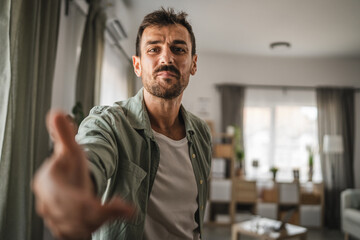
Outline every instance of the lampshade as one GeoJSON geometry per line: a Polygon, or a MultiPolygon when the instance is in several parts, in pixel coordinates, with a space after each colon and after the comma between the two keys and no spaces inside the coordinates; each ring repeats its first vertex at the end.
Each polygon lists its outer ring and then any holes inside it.
{"type": "Polygon", "coordinates": [[[343,140],[341,135],[324,135],[323,144],[323,152],[326,153],[343,153],[343,140]]]}

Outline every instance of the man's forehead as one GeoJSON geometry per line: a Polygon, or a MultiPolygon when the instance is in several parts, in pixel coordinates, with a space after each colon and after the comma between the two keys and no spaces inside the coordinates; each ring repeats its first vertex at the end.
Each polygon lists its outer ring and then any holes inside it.
{"type": "Polygon", "coordinates": [[[167,41],[182,40],[190,45],[191,43],[190,35],[185,27],[181,25],[175,24],[171,25],[163,26],[150,26],[146,28],[145,29],[142,36],[142,43],[144,44],[148,42],[149,41],[159,40],[160,41],[167,41]]]}

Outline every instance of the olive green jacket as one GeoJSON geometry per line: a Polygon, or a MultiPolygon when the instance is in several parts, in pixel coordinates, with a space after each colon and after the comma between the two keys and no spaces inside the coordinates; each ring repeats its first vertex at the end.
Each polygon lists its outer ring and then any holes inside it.
{"type": "MultiPolygon", "coordinates": [[[[80,125],[76,140],[84,149],[89,160],[89,165],[98,195],[103,196],[103,200],[106,201],[117,195],[134,204],[138,211],[137,217],[131,221],[116,220],[103,225],[97,232],[93,234],[93,238],[105,240],[126,239],[134,240],[143,238],[145,217],[149,198],[159,164],[160,152],[152,131],[149,119],[143,99],[143,88],[135,96],[125,101],[116,102],[113,106],[98,106],[93,108],[88,116],[80,125]]],[[[195,214],[195,218],[199,225],[200,234],[202,234],[204,213],[208,189],[208,182],[211,160],[211,137],[206,123],[187,111],[181,106],[180,111],[184,120],[189,147],[189,154],[197,183],[198,195],[198,210],[195,214]]]]}

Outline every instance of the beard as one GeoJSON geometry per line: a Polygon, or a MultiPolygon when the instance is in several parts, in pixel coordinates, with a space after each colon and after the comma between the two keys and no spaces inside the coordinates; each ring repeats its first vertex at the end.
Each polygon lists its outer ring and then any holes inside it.
{"type": "MultiPolygon", "coordinates": [[[[170,100],[171,99],[173,99],[177,97],[181,94],[185,87],[183,87],[180,83],[180,81],[176,81],[170,88],[166,89],[163,89],[165,88],[159,85],[161,84],[156,83],[151,85],[151,86],[144,85],[144,86],[148,92],[157,97],[170,100]]],[[[170,81],[170,79],[169,79],[165,81],[170,81]]]]}
{"type": "Polygon", "coordinates": [[[179,96],[183,91],[186,87],[188,81],[183,81],[183,79],[181,75],[179,70],[172,65],[163,65],[154,70],[150,81],[143,81],[144,88],[151,94],[157,97],[170,100],[175,98],[179,96]],[[164,88],[157,80],[156,82],[156,74],[162,71],[169,71],[175,74],[175,79],[166,78],[163,80],[172,85],[168,88],[164,88]]]}

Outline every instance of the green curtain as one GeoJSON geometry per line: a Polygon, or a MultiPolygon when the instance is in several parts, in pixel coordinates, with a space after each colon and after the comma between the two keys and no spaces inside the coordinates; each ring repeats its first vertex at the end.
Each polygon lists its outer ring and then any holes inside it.
{"type": "Polygon", "coordinates": [[[10,26],[10,0],[2,0],[0,4],[0,65],[0,154],[2,150],[5,126],[5,122],[7,114],[8,99],[10,87],[10,80],[11,76],[10,65],[10,38],[9,34],[10,26]]]}
{"type": "Polygon", "coordinates": [[[76,102],[81,102],[84,112],[86,116],[97,101],[95,91],[99,90],[101,74],[101,69],[103,60],[104,44],[105,44],[104,33],[106,25],[106,16],[100,3],[100,0],[91,0],[87,17],[82,43],[81,52],[77,74],[76,89],[76,102]]]}
{"type": "MultiPolygon", "coordinates": [[[[238,131],[235,135],[235,150],[237,155],[239,150],[243,153],[244,148],[243,119],[243,115],[245,99],[245,87],[240,85],[226,84],[217,85],[217,87],[220,92],[221,102],[221,113],[222,131],[226,133],[227,126],[232,125],[237,127],[238,131]]],[[[244,163],[240,161],[238,166],[244,170],[244,163]]],[[[244,157],[236,156],[240,159],[244,157]]]]}
{"type": "Polygon", "coordinates": [[[239,126],[243,130],[243,113],[245,97],[245,88],[239,85],[225,84],[217,85],[218,90],[220,91],[221,101],[222,131],[225,132],[228,125],[234,125],[239,126]]]}
{"type": "Polygon", "coordinates": [[[318,134],[320,155],[323,179],[325,190],[325,202],[324,206],[325,220],[325,226],[332,228],[340,228],[340,195],[343,190],[354,187],[354,150],[355,128],[355,117],[354,94],[354,89],[350,88],[316,88],[318,115],[318,134]],[[336,155],[325,155],[322,150],[323,148],[323,139],[326,134],[334,135],[339,134],[343,136],[344,153],[336,155]],[[334,167],[330,166],[333,162],[334,167]]]}
{"type": "MultiPolygon", "coordinates": [[[[49,151],[49,140],[45,125],[45,117],[50,107],[51,102],[52,82],[54,71],[58,34],[61,0],[31,0],[11,0],[10,14],[3,16],[9,16],[9,31],[1,32],[2,36],[7,35],[10,40],[10,56],[11,78],[7,78],[10,84],[5,125],[5,132],[1,154],[0,171],[0,239],[22,240],[31,239],[38,240],[43,238],[43,227],[42,220],[37,216],[34,206],[34,197],[30,188],[30,183],[35,171],[48,155],[49,151]]],[[[5,11],[1,5],[1,12],[5,11]]]]}

